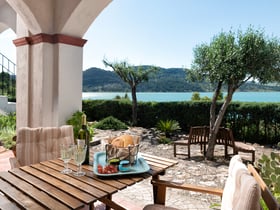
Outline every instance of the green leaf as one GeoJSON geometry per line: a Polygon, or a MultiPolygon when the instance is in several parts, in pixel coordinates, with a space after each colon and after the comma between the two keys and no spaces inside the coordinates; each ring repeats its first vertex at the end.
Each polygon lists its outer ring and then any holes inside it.
{"type": "Polygon", "coordinates": [[[276,154],[273,152],[271,152],[271,159],[274,160],[276,159],[276,154]]]}
{"type": "Polygon", "coordinates": [[[270,177],[272,182],[276,182],[277,178],[275,174],[271,174],[270,177]]]}

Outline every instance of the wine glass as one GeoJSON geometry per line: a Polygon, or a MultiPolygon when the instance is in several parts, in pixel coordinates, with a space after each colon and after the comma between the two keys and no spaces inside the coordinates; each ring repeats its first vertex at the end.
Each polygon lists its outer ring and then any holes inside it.
{"type": "Polygon", "coordinates": [[[75,145],[73,150],[74,160],[78,167],[77,172],[72,173],[76,176],[83,176],[85,175],[85,171],[84,173],[81,168],[82,168],[81,165],[85,160],[86,153],[87,149],[87,145],[83,144],[79,144],[75,145]]]}
{"type": "Polygon", "coordinates": [[[85,144],[85,139],[77,139],[77,145],[78,147],[86,145],[85,144]]]}
{"type": "Polygon", "coordinates": [[[64,174],[68,174],[72,173],[72,170],[68,168],[68,162],[71,160],[73,152],[73,145],[69,144],[61,144],[60,146],[60,150],[61,158],[64,162],[64,169],[60,172],[64,174]]]}

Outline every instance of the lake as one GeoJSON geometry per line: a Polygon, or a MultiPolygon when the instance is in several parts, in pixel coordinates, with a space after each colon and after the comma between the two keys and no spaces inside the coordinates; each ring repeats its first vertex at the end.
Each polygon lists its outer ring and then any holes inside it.
{"type": "MultiPolygon", "coordinates": [[[[140,101],[147,102],[151,101],[158,102],[185,101],[190,101],[193,94],[193,92],[137,92],[137,100],[140,101]]],[[[280,92],[236,92],[233,96],[233,100],[231,101],[252,102],[280,102],[280,92]]],[[[96,100],[103,99],[110,100],[114,98],[116,97],[114,96],[119,96],[123,97],[126,93],[124,92],[83,92],[83,99],[87,99],[96,100]]],[[[212,98],[213,93],[211,92],[201,92],[199,97],[203,97],[206,96],[210,98],[212,98]]],[[[131,94],[130,92],[127,93],[129,97],[131,100],[131,94]]],[[[226,93],[224,93],[224,98],[226,95],[226,93]]]]}

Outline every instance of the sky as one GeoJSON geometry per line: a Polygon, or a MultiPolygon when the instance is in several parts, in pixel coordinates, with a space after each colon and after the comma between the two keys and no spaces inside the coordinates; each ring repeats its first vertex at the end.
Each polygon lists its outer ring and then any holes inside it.
{"type": "MultiPolygon", "coordinates": [[[[132,65],[153,65],[165,68],[171,68],[175,67],[190,68],[193,58],[193,49],[198,45],[205,43],[210,43],[214,36],[223,31],[224,32],[240,30],[244,31],[250,26],[263,30],[268,37],[276,36],[280,39],[280,0],[183,0],[113,0],[100,14],[91,25],[83,38],[88,40],[84,47],[83,58],[83,70],[93,67],[105,68],[102,61],[105,57],[110,62],[126,61],[132,65]]],[[[12,40],[17,37],[10,29],[0,34],[0,52],[16,62],[16,53],[12,40]]]]}

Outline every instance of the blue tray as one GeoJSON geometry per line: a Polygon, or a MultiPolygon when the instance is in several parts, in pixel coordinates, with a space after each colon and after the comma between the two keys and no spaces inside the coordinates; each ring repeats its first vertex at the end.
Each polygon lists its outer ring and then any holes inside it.
{"type": "Polygon", "coordinates": [[[98,164],[100,164],[103,166],[104,166],[108,163],[106,163],[106,153],[104,152],[96,152],[94,155],[93,171],[96,175],[101,176],[115,176],[120,175],[137,174],[144,173],[150,170],[150,168],[146,161],[141,157],[138,154],[137,160],[135,164],[131,166],[131,170],[130,171],[114,173],[112,174],[99,174],[97,168],[98,164]]]}

